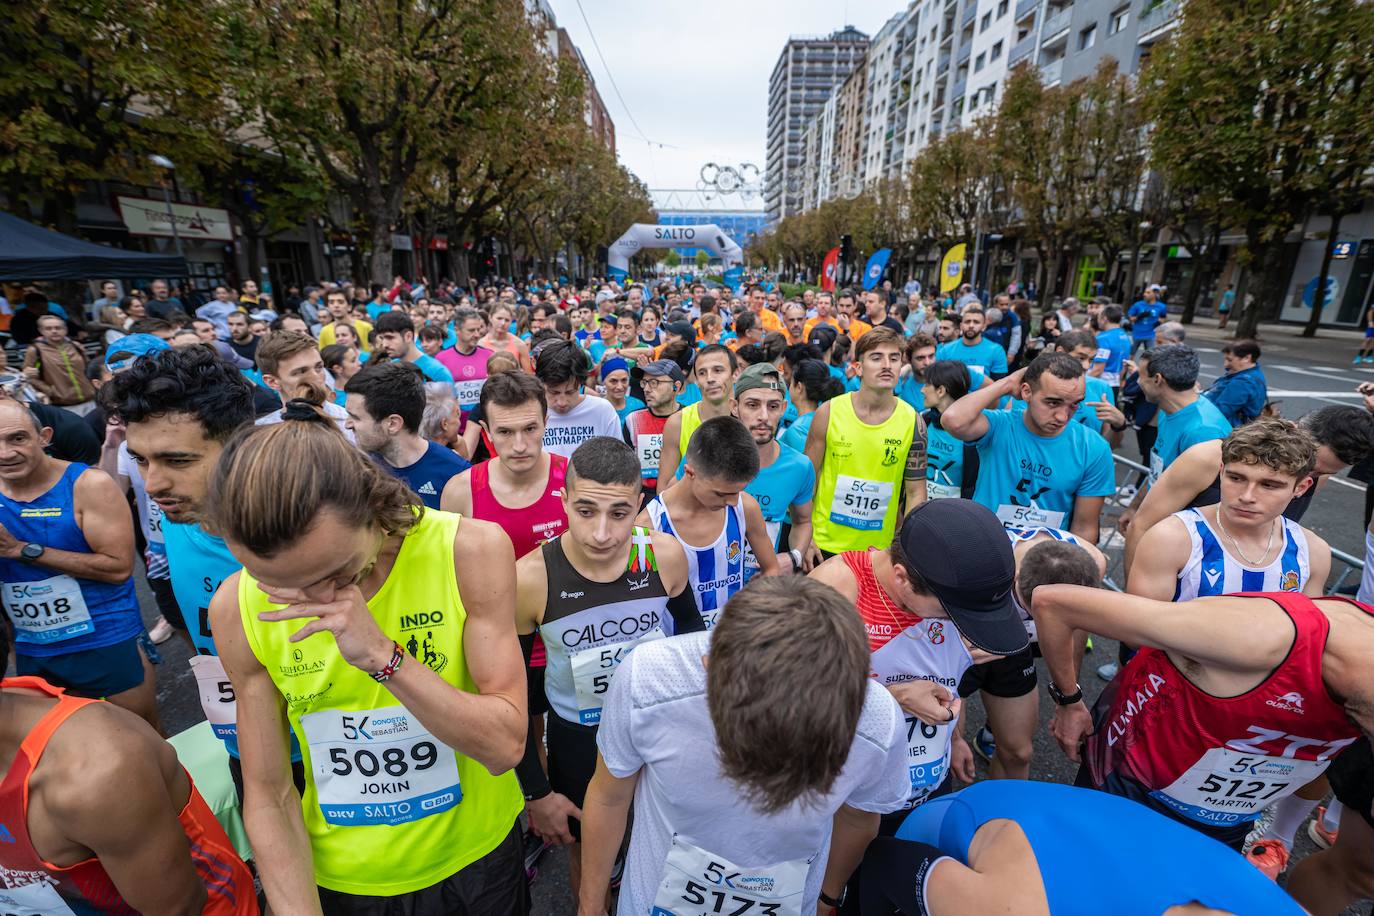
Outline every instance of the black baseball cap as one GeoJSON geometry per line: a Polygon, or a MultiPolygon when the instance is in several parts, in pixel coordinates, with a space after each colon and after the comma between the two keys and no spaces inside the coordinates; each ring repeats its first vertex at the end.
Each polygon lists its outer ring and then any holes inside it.
{"type": "Polygon", "coordinates": [[[695,329],[691,323],[686,321],[676,321],[667,323],[662,325],[662,329],[675,335],[691,343],[695,342],[697,337],[695,329]]]}
{"type": "Polygon", "coordinates": [[[685,384],[686,377],[681,367],[674,360],[664,359],[652,361],[641,366],[637,365],[629,371],[632,379],[641,380],[644,376],[667,377],[676,382],[685,384]]]}
{"type": "Polygon", "coordinates": [[[897,536],[906,564],[916,571],[961,633],[976,647],[998,655],[1009,655],[1026,649],[1030,641],[1012,595],[1016,569],[1014,552],[1002,524],[992,512],[980,504],[964,499],[932,499],[908,513],[897,536]]]}

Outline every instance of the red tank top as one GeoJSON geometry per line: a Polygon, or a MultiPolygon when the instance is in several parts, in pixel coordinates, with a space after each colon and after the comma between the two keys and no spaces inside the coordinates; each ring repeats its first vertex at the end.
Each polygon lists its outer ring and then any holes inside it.
{"type": "MultiPolygon", "coordinates": [[[[1143,794],[1201,826],[1229,828],[1255,819],[1263,809],[1321,775],[1332,758],[1361,734],[1339,703],[1329,695],[1322,676],[1322,658],[1331,623],[1309,597],[1290,592],[1245,595],[1277,602],[1293,622],[1296,636],[1286,658],[1263,682],[1242,695],[1225,699],[1207,694],[1191,683],[1160,649],[1142,648],[1106,690],[1096,709],[1097,728],[1087,741],[1087,759],[1095,784],[1129,796],[1143,794]]],[[[1374,609],[1356,604],[1370,614],[1374,609]]]]}
{"type": "MultiPolygon", "coordinates": [[[[0,680],[0,688],[21,688],[39,691],[58,700],[24,739],[0,788],[0,863],[0,895],[7,913],[16,905],[20,911],[59,914],[75,910],[105,914],[134,914],[96,857],[63,868],[46,862],[33,847],[27,828],[29,779],[54,733],[74,713],[88,704],[101,701],[66,696],[63,691],[36,677],[17,677],[0,680]]],[[[193,782],[188,800],[178,817],[189,843],[193,862],[209,895],[201,913],[216,916],[255,916],[259,913],[252,877],[193,782]]]]}
{"type": "Polygon", "coordinates": [[[548,480],[541,496],[528,506],[516,508],[504,506],[497,499],[490,486],[489,461],[473,465],[470,475],[473,517],[499,524],[511,539],[517,559],[562,533],[567,528],[567,520],[560,493],[566,480],[567,458],[551,453],[548,480]]]}
{"type": "Polygon", "coordinates": [[[864,622],[870,645],[870,652],[876,652],[908,628],[920,623],[922,618],[905,610],[889,597],[879,584],[873,571],[871,550],[845,551],[841,555],[845,563],[855,575],[858,591],[856,606],[864,622]]]}
{"type": "MultiPolygon", "coordinates": [[[[489,461],[473,465],[470,474],[473,518],[499,523],[512,541],[517,559],[556,537],[567,529],[567,520],[560,493],[565,482],[568,458],[549,452],[550,461],[548,481],[542,495],[527,507],[510,508],[500,504],[490,487],[489,461]]],[[[536,632],[529,666],[538,668],[546,665],[546,652],[540,636],[536,632]]]]}
{"type": "Polygon", "coordinates": [[[635,449],[640,464],[643,488],[653,489],[657,482],[664,427],[671,415],[659,417],[646,408],[632,412],[626,417],[625,424],[631,446],[635,449]]]}

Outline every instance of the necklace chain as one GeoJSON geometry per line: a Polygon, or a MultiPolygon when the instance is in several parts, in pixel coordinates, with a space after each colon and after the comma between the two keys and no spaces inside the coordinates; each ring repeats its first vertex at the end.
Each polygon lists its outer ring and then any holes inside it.
{"type": "Polygon", "coordinates": [[[1276,528],[1278,527],[1278,519],[1274,519],[1269,530],[1268,540],[1258,561],[1252,559],[1248,557],[1237,540],[1226,528],[1222,519],[1219,503],[1215,510],[1215,515],[1218,525],[1223,533],[1230,542],[1240,558],[1246,565],[1257,568],[1263,565],[1263,561],[1268,555],[1273,545],[1276,528]]]}

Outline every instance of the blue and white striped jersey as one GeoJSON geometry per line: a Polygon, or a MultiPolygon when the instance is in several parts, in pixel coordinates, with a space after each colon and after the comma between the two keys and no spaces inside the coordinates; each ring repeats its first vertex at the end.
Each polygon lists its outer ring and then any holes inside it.
{"type": "Polygon", "coordinates": [[[727,600],[744,586],[746,534],[745,518],[741,499],[727,508],[721,534],[710,544],[700,547],[686,542],[676,531],[662,497],[656,497],[646,506],[652,527],[677,539],[687,556],[690,585],[707,628],[712,628],[727,600]]]}
{"type": "Polygon", "coordinates": [[[1221,536],[1211,528],[1200,509],[1187,509],[1173,514],[1183,522],[1191,541],[1191,552],[1187,563],[1178,575],[1174,601],[1187,601],[1194,598],[1246,592],[1302,591],[1310,575],[1307,537],[1300,525],[1282,516],[1284,545],[1277,558],[1266,567],[1259,569],[1247,566],[1227,552],[1223,545],[1221,536]]]}

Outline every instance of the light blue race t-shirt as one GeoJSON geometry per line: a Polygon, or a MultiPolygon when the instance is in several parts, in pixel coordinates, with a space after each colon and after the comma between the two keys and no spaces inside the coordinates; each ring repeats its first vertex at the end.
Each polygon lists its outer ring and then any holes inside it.
{"type": "Polygon", "coordinates": [[[1100,379],[1110,386],[1115,387],[1121,385],[1121,377],[1124,361],[1129,357],[1131,348],[1131,338],[1118,326],[1097,335],[1097,351],[1093,360],[1094,364],[1101,364],[1103,367],[1100,379]]]}
{"type": "Polygon", "coordinates": [[[1167,467],[1183,452],[1194,445],[1206,441],[1225,438],[1232,430],[1231,424],[1214,404],[1206,398],[1199,396],[1194,403],[1171,414],[1162,410],[1158,413],[1156,441],[1150,456],[1150,483],[1154,483],[1167,467]]]}
{"type": "Polygon", "coordinates": [[[1008,370],[1006,353],[999,344],[985,338],[975,345],[969,346],[962,338],[938,346],[936,353],[937,360],[950,359],[963,363],[971,369],[986,375],[1001,376],[1006,374],[1008,370]]]}
{"type": "Polygon", "coordinates": [[[964,479],[965,443],[945,431],[940,423],[938,413],[933,409],[922,415],[926,423],[928,452],[927,471],[927,495],[929,499],[950,498],[960,498],[964,479]]]}
{"type": "Polygon", "coordinates": [[[973,443],[981,460],[973,499],[996,513],[1005,526],[1018,527],[1033,525],[1070,530],[1075,497],[1111,496],[1115,491],[1112,454],[1106,439],[1079,423],[1071,422],[1055,437],[1036,436],[1025,424],[1025,410],[984,410],[989,426],[985,435],[973,443]]]}

